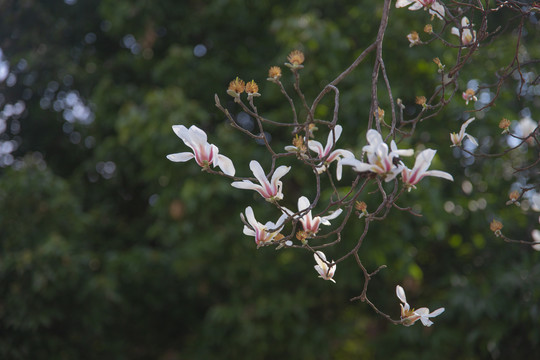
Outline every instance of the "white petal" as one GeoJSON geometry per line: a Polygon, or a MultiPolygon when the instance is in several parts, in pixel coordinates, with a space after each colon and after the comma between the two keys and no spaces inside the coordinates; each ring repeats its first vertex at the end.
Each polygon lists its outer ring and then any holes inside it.
{"type": "Polygon", "coordinates": [[[245,235],[252,236],[256,236],[256,235],[255,231],[251,229],[245,225],[244,224],[243,232],[245,235]]]}
{"type": "Polygon", "coordinates": [[[194,158],[194,154],[190,152],[184,152],[180,153],[176,153],[167,155],[167,159],[174,162],[185,162],[189,160],[194,158]]]}
{"type": "Polygon", "coordinates": [[[329,133],[327,141],[327,144],[324,150],[325,154],[329,153],[331,148],[333,147],[341,135],[342,131],[342,127],[338,124],[334,129],[334,130],[329,133]],[[334,138],[335,136],[335,140],[334,142],[334,138]]]}
{"type": "Polygon", "coordinates": [[[342,209],[338,209],[329,215],[321,217],[321,223],[325,225],[330,225],[329,219],[330,220],[334,219],[337,217],[341,214],[343,210],[342,209]]]}
{"type": "Polygon", "coordinates": [[[403,288],[399,285],[397,285],[396,288],[396,294],[400,301],[406,304],[407,304],[407,302],[405,292],[403,288]]]}
{"type": "Polygon", "coordinates": [[[183,125],[173,125],[172,128],[176,135],[185,142],[189,138],[188,133],[188,129],[183,125]]]}
{"type": "Polygon", "coordinates": [[[344,165],[352,166],[354,170],[358,172],[371,171],[373,167],[371,164],[364,163],[356,159],[347,159],[349,158],[341,160],[341,164],[344,165]]]}
{"type": "Polygon", "coordinates": [[[241,189],[245,189],[259,191],[261,190],[261,186],[259,185],[257,185],[252,182],[248,180],[244,180],[240,181],[236,181],[230,184],[233,186],[233,187],[241,189]]]}
{"type": "Polygon", "coordinates": [[[392,153],[402,156],[411,156],[414,154],[414,150],[412,149],[398,149],[396,144],[394,140],[392,140],[391,143],[391,147],[392,153]]]}
{"type": "Polygon", "coordinates": [[[465,136],[476,146],[478,146],[479,145],[476,139],[472,136],[466,133],[463,135],[465,136]]]}
{"type": "Polygon", "coordinates": [[[257,179],[261,185],[266,184],[268,184],[268,181],[264,172],[259,162],[255,160],[252,160],[249,166],[254,175],[257,179]]]}
{"type": "Polygon", "coordinates": [[[396,8],[398,8],[405,7],[409,5],[416,0],[397,0],[396,3],[396,8]]]}
{"type": "Polygon", "coordinates": [[[475,117],[472,117],[464,123],[462,124],[459,135],[461,139],[462,139],[465,133],[465,131],[468,126],[471,122],[475,120],[475,117]]]}
{"type": "Polygon", "coordinates": [[[246,217],[248,222],[252,227],[256,228],[258,224],[258,223],[254,216],[254,213],[251,207],[249,205],[245,210],[246,217]]]}
{"type": "Polygon", "coordinates": [[[532,239],[533,237],[534,242],[540,242],[540,230],[536,229],[534,229],[531,233],[532,239]]]}
{"type": "Polygon", "coordinates": [[[410,5],[409,10],[416,11],[414,10],[418,10],[424,7],[424,5],[418,1],[414,1],[416,2],[411,6],[410,5]]]}
{"type": "Polygon", "coordinates": [[[465,16],[463,17],[462,18],[461,23],[462,27],[468,27],[470,23],[468,18],[465,16]]]}
{"type": "Polygon", "coordinates": [[[290,166],[281,166],[277,168],[274,173],[271,180],[272,185],[277,187],[277,182],[278,184],[279,179],[289,172],[291,168],[290,166]]]}
{"type": "MultiPolygon", "coordinates": [[[[314,253],[314,257],[318,265],[321,269],[326,269],[327,267],[326,262],[325,264],[326,258],[325,254],[321,251],[317,251],[314,253]]],[[[327,270],[323,271],[326,272],[326,271],[327,270]]]]}
{"type": "Polygon", "coordinates": [[[460,36],[460,32],[458,28],[454,27],[452,27],[451,32],[451,34],[458,36],[460,36]]]}
{"type": "Polygon", "coordinates": [[[308,142],[308,148],[317,153],[320,158],[323,155],[324,151],[322,144],[320,142],[313,140],[312,140],[308,142]]]}
{"type": "Polygon", "coordinates": [[[439,315],[445,311],[445,308],[440,308],[432,312],[427,316],[431,317],[435,317],[439,315]]]}
{"type": "Polygon", "coordinates": [[[203,145],[208,143],[207,138],[207,136],[205,132],[194,125],[193,125],[189,128],[188,133],[189,139],[195,144],[199,145],[203,145]]]}
{"type": "Polygon", "coordinates": [[[307,197],[303,196],[301,196],[298,200],[298,210],[301,211],[302,211],[310,207],[311,204],[310,203],[307,197]]]}
{"type": "Polygon", "coordinates": [[[452,181],[454,180],[452,175],[446,172],[437,170],[432,170],[425,172],[424,176],[432,176],[446,179],[452,181]]]}
{"type": "Polygon", "coordinates": [[[218,165],[226,175],[233,176],[235,175],[235,169],[232,160],[227,157],[223,155],[218,155],[218,165]]]}
{"type": "Polygon", "coordinates": [[[445,10],[441,3],[436,2],[433,2],[429,11],[429,13],[436,16],[440,19],[442,20],[443,18],[441,17],[445,15],[445,10]]]}
{"type": "Polygon", "coordinates": [[[366,135],[367,140],[370,145],[374,145],[377,146],[383,142],[381,134],[377,131],[373,129],[369,129],[366,135]]]}
{"type": "Polygon", "coordinates": [[[280,230],[283,226],[283,224],[288,217],[288,215],[286,214],[282,214],[278,220],[275,225],[276,228],[280,228],[280,230]]]}

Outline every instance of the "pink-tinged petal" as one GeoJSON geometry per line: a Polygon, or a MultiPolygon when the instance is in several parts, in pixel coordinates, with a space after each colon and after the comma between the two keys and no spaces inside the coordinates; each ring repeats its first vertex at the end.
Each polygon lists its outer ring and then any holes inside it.
{"type": "Polygon", "coordinates": [[[279,179],[289,172],[291,168],[290,166],[279,166],[275,171],[271,179],[271,185],[277,188],[279,179]]]}
{"type": "Polygon", "coordinates": [[[403,288],[399,285],[397,285],[396,288],[396,294],[398,298],[402,303],[407,304],[407,302],[405,292],[403,288]]]}
{"type": "Polygon", "coordinates": [[[252,182],[248,180],[244,180],[240,181],[236,181],[230,184],[234,187],[239,189],[254,190],[258,192],[262,195],[264,196],[263,193],[263,188],[259,185],[257,185],[252,182]]]}
{"type": "Polygon", "coordinates": [[[264,172],[259,162],[255,160],[252,160],[249,166],[254,175],[262,186],[265,187],[266,184],[268,184],[268,181],[264,172]]]}
{"type": "Polygon", "coordinates": [[[342,132],[342,126],[338,125],[329,133],[326,146],[324,150],[324,155],[327,155],[340,137],[342,132]]]}
{"type": "Polygon", "coordinates": [[[167,159],[174,162],[185,162],[194,158],[194,154],[189,152],[183,152],[181,153],[176,153],[167,155],[167,159]]]}
{"type": "Polygon", "coordinates": [[[397,0],[396,3],[396,8],[406,7],[407,6],[414,2],[416,0],[397,0]]]}
{"type": "Polygon", "coordinates": [[[414,168],[419,168],[421,172],[423,172],[428,169],[436,153],[436,150],[430,149],[425,149],[417,155],[414,168]]]}
{"type": "Polygon", "coordinates": [[[319,142],[314,140],[310,140],[308,143],[308,145],[309,149],[317,153],[319,158],[323,157],[324,151],[322,144],[319,142]]]}
{"type": "Polygon", "coordinates": [[[431,171],[426,171],[424,174],[424,176],[432,176],[441,178],[446,179],[452,181],[454,180],[452,175],[446,172],[437,170],[429,170],[431,171]]]}
{"type": "Polygon", "coordinates": [[[348,159],[343,159],[339,162],[343,165],[352,166],[355,171],[360,172],[368,171],[372,171],[374,167],[375,166],[367,163],[364,163],[356,159],[352,159],[346,158],[348,159]]]}
{"type": "Polygon", "coordinates": [[[223,155],[218,155],[218,165],[225,174],[230,176],[234,176],[235,174],[235,169],[232,160],[227,157],[223,155]]]}
{"type": "Polygon", "coordinates": [[[204,147],[204,158],[205,156],[207,161],[212,163],[213,167],[215,167],[219,165],[219,150],[216,145],[210,144],[206,144],[204,147]]]}

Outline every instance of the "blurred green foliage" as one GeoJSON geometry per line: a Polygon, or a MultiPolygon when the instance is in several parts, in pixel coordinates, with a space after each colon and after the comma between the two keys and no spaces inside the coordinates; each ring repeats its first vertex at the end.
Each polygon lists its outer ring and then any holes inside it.
{"type": "MultiPolygon", "coordinates": [[[[352,259],[340,264],[336,273],[337,285],[317,279],[311,253],[295,250],[256,249],[252,239],[243,235],[239,214],[250,204],[259,218],[275,221],[279,214],[252,192],[234,190],[227,180],[204,173],[193,161],[182,165],[168,161],[164,155],[188,149],[171,131],[172,124],[196,125],[208,132],[209,140],[234,161],[239,175],[247,174],[250,159],[259,159],[265,168],[264,149],[231,128],[213,104],[216,93],[234,116],[240,111],[224,92],[229,81],[237,76],[258,81],[263,96],[255,102],[267,118],[285,121],[293,116],[277,88],[265,80],[270,65],[282,65],[291,49],[303,49],[307,58],[300,82],[308,100],[346,68],[376,36],[383,2],[364,1],[176,1],[76,0],[66,1],[1,1],[0,47],[17,82],[0,84],[2,106],[24,100],[25,112],[9,119],[0,140],[17,143],[12,165],[0,169],[0,359],[263,359],[278,358],[327,359],[371,358],[384,359],[478,359],[535,358],[540,357],[540,254],[524,246],[504,243],[488,230],[492,217],[503,219],[507,236],[526,239],[537,224],[535,216],[514,206],[505,207],[508,191],[518,179],[507,168],[531,163],[537,150],[518,152],[503,160],[466,158],[458,149],[450,149],[449,132],[459,130],[466,107],[459,97],[435,118],[420,124],[407,145],[431,147],[439,151],[432,167],[453,173],[454,183],[428,178],[399,201],[424,215],[420,218],[394,209],[383,223],[373,225],[359,255],[369,270],[387,264],[370,284],[369,297],[379,308],[397,318],[400,313],[394,285],[403,284],[412,306],[447,307],[432,328],[395,326],[374,313],[365,303],[348,301],[361,292],[364,277],[352,259]],[[73,101],[90,110],[90,117],[73,120],[73,101]]],[[[415,28],[419,33],[429,18],[425,12],[393,8],[383,50],[394,96],[412,105],[416,95],[430,95],[438,82],[434,56],[451,65],[457,51],[435,42],[428,46],[409,48],[405,35],[415,28]]],[[[365,142],[373,59],[372,55],[340,85],[340,123],[346,128],[340,145],[359,154],[365,142]]],[[[481,151],[496,152],[508,146],[499,137],[498,122],[503,116],[515,121],[526,106],[538,120],[539,96],[516,96],[517,81],[511,80],[503,89],[495,107],[478,114],[469,131],[482,139],[481,151]]],[[[515,55],[515,35],[511,31],[475,55],[461,72],[460,92],[472,78],[486,85],[495,81],[495,73],[515,55]]],[[[293,171],[284,178],[285,207],[295,208],[298,196],[315,194],[309,173],[293,171]]],[[[537,15],[527,21],[519,52],[539,59],[537,15]]],[[[354,245],[363,225],[352,218],[341,243],[326,252],[330,259],[337,259],[354,245]]],[[[491,17],[488,27],[493,31],[501,24],[517,27],[504,9],[491,17]]],[[[290,143],[290,133],[272,128],[272,143],[277,150],[290,143]]],[[[334,105],[325,98],[316,116],[329,119],[334,105]]],[[[381,105],[390,108],[383,89],[379,89],[381,105]]],[[[292,80],[285,68],[283,82],[292,90],[292,80]]],[[[381,200],[365,197],[369,209],[381,200]]],[[[406,115],[413,116],[419,109],[408,105],[406,115]]],[[[342,185],[353,178],[347,168],[342,185]]]]}

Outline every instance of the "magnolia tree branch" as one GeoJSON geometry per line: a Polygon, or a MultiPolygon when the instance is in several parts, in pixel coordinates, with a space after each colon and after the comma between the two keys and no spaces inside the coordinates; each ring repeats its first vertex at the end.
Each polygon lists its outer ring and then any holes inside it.
{"type": "MultiPolygon", "coordinates": [[[[399,0],[395,3],[398,11],[414,10],[422,7],[437,21],[441,21],[441,30],[434,32],[431,24],[424,30],[432,37],[423,43],[412,33],[407,36],[412,46],[426,46],[438,41],[456,53],[448,69],[438,58],[433,59],[440,77],[430,96],[417,96],[416,103],[422,107],[410,120],[404,117],[405,106],[392,87],[383,53],[384,36],[390,24],[391,0],[385,0],[376,38],[346,69],[324,87],[310,103],[301,88],[304,54],[297,50],[290,53],[285,64],[291,70],[293,91],[289,92],[290,83],[283,83],[281,68],[272,66],[267,79],[277,85],[291,111],[291,120],[280,121],[269,119],[259,113],[255,101],[260,95],[254,80],[246,84],[238,78],[232,81],[227,92],[242,111],[254,118],[256,130],[252,131],[243,127],[215,95],[216,107],[223,113],[232,127],[249,138],[263,144],[272,161],[268,174],[256,159],[249,164],[254,176],[237,176],[231,164],[200,136],[181,136],[185,143],[193,149],[196,160],[205,171],[232,179],[234,188],[257,191],[275,210],[277,222],[258,222],[250,205],[241,216],[246,236],[254,236],[257,247],[273,246],[277,249],[302,249],[313,254],[316,271],[322,279],[333,281],[338,265],[353,257],[364,281],[360,295],[352,298],[366,303],[377,313],[395,324],[411,325],[419,319],[426,327],[432,324],[429,318],[439,315],[445,308],[430,312],[411,310],[401,286],[396,286],[396,294],[401,304],[400,320],[395,320],[368,299],[368,289],[371,279],[387,265],[381,265],[370,273],[362,263],[358,252],[365,242],[372,222],[384,222],[393,210],[414,216],[423,216],[408,206],[398,206],[398,200],[406,203],[408,194],[424,176],[432,176],[453,181],[452,175],[439,170],[428,170],[436,150],[430,149],[417,153],[413,170],[407,167],[403,159],[414,154],[413,149],[397,148],[404,137],[413,138],[423,121],[434,121],[449,103],[457,101],[458,81],[461,72],[475,62],[475,55],[493,44],[506,31],[499,28],[488,33],[488,20],[491,14],[504,9],[516,13],[514,20],[519,21],[514,57],[497,76],[497,82],[462,92],[464,102],[477,101],[477,90],[496,88],[496,93],[489,103],[475,110],[464,110],[464,113],[481,111],[494,105],[505,84],[516,71],[521,81],[521,90],[525,79],[521,69],[540,61],[536,59],[521,60],[518,55],[523,34],[524,22],[530,11],[523,10],[525,5],[517,1],[496,1],[495,5],[474,0],[466,2],[451,1],[445,4],[439,1],[399,0]],[[367,127],[359,132],[367,131],[360,155],[337,147],[343,128],[339,120],[340,94],[339,84],[366,60],[372,51],[374,55],[369,89],[371,93],[367,127]],[[287,173],[297,171],[313,173],[312,199],[302,195],[297,201],[297,208],[289,209],[281,204],[283,197],[288,194],[287,183],[281,180],[287,173]],[[272,128],[289,127],[294,138],[292,144],[281,150],[265,136],[272,128]],[[316,119],[317,107],[330,92],[334,93],[332,119],[316,119]],[[344,241],[342,233],[349,222],[363,221],[363,229],[356,242],[344,241]],[[322,250],[330,248],[343,241],[349,247],[336,261],[328,260],[322,250]],[[389,103],[391,120],[387,124],[379,98],[379,84],[389,103]],[[356,173],[350,185],[340,183],[343,171],[356,173]],[[280,165],[281,159],[294,157],[297,161],[293,166],[280,165]],[[294,101],[299,101],[306,117],[301,120],[294,101]],[[478,27],[471,23],[465,14],[480,20],[478,27]],[[372,208],[368,209],[366,203],[360,200],[369,198],[372,208]],[[223,171],[211,169],[218,165],[223,171]],[[458,44],[451,36],[458,36],[458,44]],[[242,97],[247,93],[247,103],[242,97]]],[[[450,143],[466,154],[481,159],[504,157],[524,145],[539,149],[538,124],[530,133],[519,135],[510,131],[508,124],[501,129],[519,143],[494,154],[463,147],[464,138],[477,141],[465,131],[472,118],[462,124],[461,132],[450,134],[450,143]]],[[[501,232],[502,225],[492,223],[492,230],[506,242],[534,245],[539,243],[506,238],[501,232]]],[[[514,170],[523,173],[532,171],[540,162],[538,151],[535,160],[514,170]]],[[[511,203],[516,205],[532,188],[522,188],[511,203]]],[[[176,161],[185,161],[186,155],[175,154],[176,161]]]]}

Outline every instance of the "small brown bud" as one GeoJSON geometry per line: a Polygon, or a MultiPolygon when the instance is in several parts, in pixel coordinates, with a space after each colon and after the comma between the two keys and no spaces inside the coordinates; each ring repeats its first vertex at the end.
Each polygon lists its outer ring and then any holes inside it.
{"type": "Polygon", "coordinates": [[[430,24],[426,24],[424,28],[424,32],[429,33],[427,34],[431,34],[433,31],[432,25],[430,24]]]}
{"type": "Polygon", "coordinates": [[[426,105],[426,102],[427,100],[425,96],[416,96],[415,103],[422,106],[426,105]]]}
{"type": "Polygon", "coordinates": [[[502,134],[503,133],[505,133],[509,131],[509,126],[510,128],[511,123],[508,119],[504,118],[500,121],[499,126],[499,128],[503,130],[502,134]]]}
{"type": "Polygon", "coordinates": [[[502,234],[501,231],[502,227],[503,229],[503,224],[495,219],[494,218],[490,224],[490,230],[494,232],[496,236],[500,236],[502,234]]]}
{"type": "Polygon", "coordinates": [[[300,65],[304,62],[305,58],[303,52],[299,50],[293,50],[288,56],[287,58],[290,64],[295,65],[300,65]]]}
{"type": "Polygon", "coordinates": [[[282,75],[281,68],[277,66],[271,66],[268,72],[268,80],[278,80],[281,76],[282,75]]]}
{"type": "Polygon", "coordinates": [[[356,201],[355,204],[355,209],[363,212],[367,211],[367,205],[364,201],[358,202],[360,201],[356,201]]]}
{"type": "Polygon", "coordinates": [[[236,79],[230,82],[229,85],[227,92],[230,95],[234,97],[238,97],[245,89],[245,85],[244,81],[236,77],[236,79]]]}

